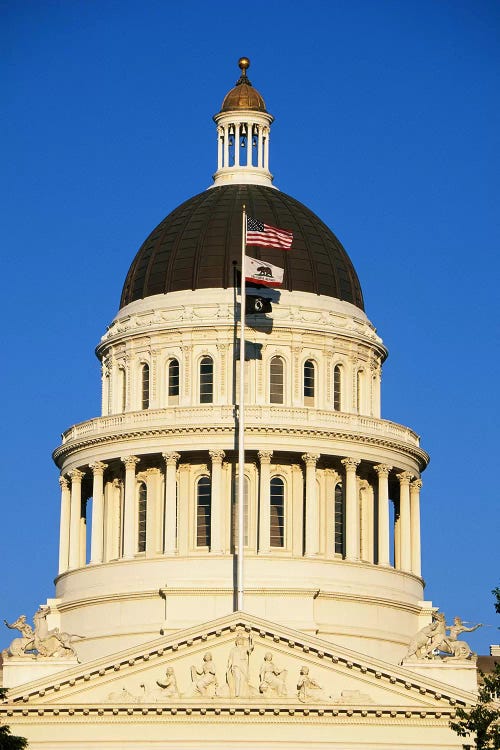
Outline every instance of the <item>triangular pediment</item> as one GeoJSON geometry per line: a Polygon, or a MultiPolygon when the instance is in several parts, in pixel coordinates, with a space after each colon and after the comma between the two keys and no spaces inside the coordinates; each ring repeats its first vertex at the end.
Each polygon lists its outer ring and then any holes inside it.
{"type": "Polygon", "coordinates": [[[188,630],[179,631],[134,648],[75,667],[47,678],[11,689],[8,696],[9,705],[36,706],[45,711],[76,710],[116,711],[141,709],[179,711],[212,710],[272,710],[337,711],[387,711],[433,713],[452,711],[454,705],[472,702],[474,695],[421,676],[407,668],[391,665],[314,637],[240,612],[233,614],[188,630]]]}

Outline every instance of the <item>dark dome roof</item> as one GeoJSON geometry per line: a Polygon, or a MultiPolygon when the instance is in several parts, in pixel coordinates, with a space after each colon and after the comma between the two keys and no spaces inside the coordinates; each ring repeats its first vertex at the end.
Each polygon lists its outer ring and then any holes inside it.
{"type": "Polygon", "coordinates": [[[294,232],[291,251],[252,247],[248,251],[248,255],[285,268],[283,288],[292,291],[300,291],[331,296],[351,303],[364,310],[362,293],[357,275],[347,254],[340,242],[325,224],[303,204],[274,188],[260,185],[238,184],[211,188],[187,200],[168,215],[149,236],[139,250],[128,272],[122,292],[120,307],[145,297],[174,291],[233,287],[233,261],[241,262],[242,205],[246,205],[247,214],[264,222],[294,232]]]}

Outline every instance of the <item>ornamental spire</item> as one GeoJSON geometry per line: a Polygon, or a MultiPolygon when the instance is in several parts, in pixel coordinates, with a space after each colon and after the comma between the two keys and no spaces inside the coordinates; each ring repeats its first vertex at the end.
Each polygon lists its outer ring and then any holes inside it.
{"type": "Polygon", "coordinates": [[[238,62],[241,74],[235,85],[224,98],[220,112],[213,117],[217,126],[218,144],[218,166],[215,174],[213,187],[226,184],[259,184],[272,186],[273,177],[269,170],[269,146],[270,126],[274,118],[267,111],[263,97],[252,85],[247,75],[247,71],[250,66],[250,59],[242,56],[238,62]]]}

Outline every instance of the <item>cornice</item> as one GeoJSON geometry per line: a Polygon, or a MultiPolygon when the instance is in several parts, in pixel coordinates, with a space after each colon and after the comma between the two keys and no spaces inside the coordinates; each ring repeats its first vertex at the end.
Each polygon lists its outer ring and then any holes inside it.
{"type": "Polygon", "coordinates": [[[294,717],[302,722],[307,719],[321,720],[325,723],[344,724],[353,722],[384,726],[389,724],[423,726],[445,725],[456,716],[456,710],[448,707],[438,710],[429,707],[393,706],[370,706],[348,705],[336,706],[287,704],[277,705],[250,704],[224,705],[213,700],[209,703],[188,705],[185,700],[179,705],[153,704],[117,705],[110,704],[83,706],[79,703],[56,706],[32,703],[28,706],[0,705],[0,717],[5,717],[7,723],[14,718],[17,722],[22,718],[29,720],[33,717],[38,725],[43,717],[67,721],[73,720],[79,723],[92,723],[97,719],[106,719],[120,717],[120,723],[127,719],[134,724],[141,718],[148,716],[157,718],[162,717],[162,725],[165,718],[182,722],[188,717],[190,721],[196,720],[206,722],[206,717],[253,720],[289,723],[294,717]]]}
{"type": "MultiPolygon", "coordinates": [[[[155,438],[163,438],[173,436],[203,436],[214,435],[230,437],[234,435],[234,428],[218,424],[214,425],[194,425],[186,426],[174,425],[170,427],[140,428],[117,433],[94,436],[89,438],[68,442],[58,447],[53,453],[53,459],[60,468],[64,460],[84,449],[107,445],[124,441],[155,438]]],[[[246,424],[245,433],[249,435],[271,437],[275,435],[284,435],[299,439],[316,438],[338,441],[343,441],[350,444],[366,445],[388,449],[398,452],[414,460],[422,470],[426,467],[429,461],[429,455],[422,449],[400,441],[348,432],[333,431],[326,428],[311,428],[270,425],[259,427],[246,424]]],[[[135,446],[136,452],[141,452],[139,446],[135,446]]]]}

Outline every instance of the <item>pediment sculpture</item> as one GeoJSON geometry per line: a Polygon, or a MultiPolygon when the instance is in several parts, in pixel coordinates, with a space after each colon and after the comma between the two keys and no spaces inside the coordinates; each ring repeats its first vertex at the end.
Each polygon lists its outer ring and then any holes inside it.
{"type": "Polygon", "coordinates": [[[437,659],[448,660],[471,660],[475,655],[467,642],[458,639],[463,632],[473,632],[483,625],[480,623],[468,628],[459,616],[455,617],[452,625],[447,625],[444,613],[433,613],[432,622],[417,632],[410,642],[407,653],[402,662],[437,659]]]}
{"type": "Polygon", "coordinates": [[[16,657],[26,657],[34,659],[45,658],[78,658],[77,653],[71,641],[82,636],[61,632],[58,628],[48,629],[47,618],[50,609],[46,606],[40,606],[33,617],[34,629],[27,621],[26,615],[20,615],[12,624],[4,620],[4,624],[10,629],[17,630],[21,633],[21,637],[14,638],[7,649],[2,652],[3,658],[16,657]]]}

